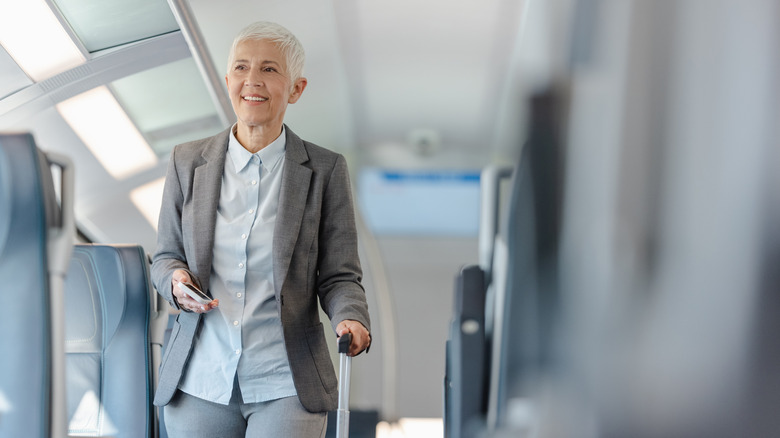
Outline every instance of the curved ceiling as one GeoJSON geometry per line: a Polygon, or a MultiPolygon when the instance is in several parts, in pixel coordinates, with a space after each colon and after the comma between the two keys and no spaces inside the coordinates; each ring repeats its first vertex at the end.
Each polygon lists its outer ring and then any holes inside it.
{"type": "MultiPolygon", "coordinates": [[[[296,34],[306,48],[308,86],[302,100],[288,108],[286,122],[301,136],[347,155],[354,167],[366,165],[400,169],[478,169],[490,163],[513,161],[517,153],[520,98],[514,99],[519,79],[517,58],[525,55],[518,51],[526,3],[520,0],[460,1],[445,0],[411,1],[303,0],[227,1],[192,0],[186,3],[192,13],[196,29],[177,30],[91,52],[78,38],[73,38],[88,61],[79,66],[39,82],[31,80],[5,51],[0,49],[0,131],[32,131],[40,148],[70,155],[77,164],[77,221],[84,232],[95,240],[106,242],[138,242],[152,252],[156,239],[153,225],[139,209],[136,190],[153,186],[164,176],[168,151],[173,143],[186,140],[187,134],[201,137],[226,125],[217,104],[184,121],[174,116],[169,124],[155,124],[153,119],[186,112],[194,103],[185,99],[197,92],[177,93],[195,74],[173,69],[173,73],[148,73],[173,61],[190,59],[192,47],[187,45],[187,31],[199,32],[205,44],[205,60],[222,77],[232,37],[243,26],[259,19],[279,22],[296,34]],[[122,179],[110,175],[54,106],[99,85],[106,85],[152,148],[157,141],[157,163],[122,179]],[[151,78],[148,86],[133,75],[145,75],[151,78]],[[145,106],[133,107],[135,101],[146,101],[145,106]]],[[[2,5],[0,13],[14,15],[14,6],[2,5]]],[[[165,0],[143,0],[158,10],[165,0]]],[[[89,5],[90,0],[66,1],[62,3],[89,5]]],[[[76,25],[66,30],[74,37],[76,25]]]]}

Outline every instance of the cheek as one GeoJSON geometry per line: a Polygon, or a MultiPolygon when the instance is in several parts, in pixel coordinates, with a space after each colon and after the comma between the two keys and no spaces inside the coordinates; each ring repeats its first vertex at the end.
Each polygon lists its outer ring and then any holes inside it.
{"type": "Polygon", "coordinates": [[[226,85],[229,93],[231,94],[235,94],[239,92],[240,92],[242,81],[241,79],[233,76],[228,76],[226,80],[226,85]]]}
{"type": "Polygon", "coordinates": [[[240,98],[238,94],[233,91],[235,90],[229,90],[228,92],[228,96],[233,106],[237,106],[240,100],[240,98]]]}

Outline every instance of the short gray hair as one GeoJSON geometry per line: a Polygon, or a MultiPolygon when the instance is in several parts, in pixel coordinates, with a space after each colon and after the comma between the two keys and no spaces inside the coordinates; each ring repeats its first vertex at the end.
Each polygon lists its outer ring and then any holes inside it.
{"type": "Polygon", "coordinates": [[[234,61],[235,51],[239,43],[248,40],[265,40],[275,42],[285,57],[289,76],[293,82],[302,76],[305,59],[305,53],[303,47],[298,39],[289,30],[278,24],[272,22],[260,21],[251,24],[242,29],[235,37],[230,50],[228,60],[228,73],[234,61]]]}

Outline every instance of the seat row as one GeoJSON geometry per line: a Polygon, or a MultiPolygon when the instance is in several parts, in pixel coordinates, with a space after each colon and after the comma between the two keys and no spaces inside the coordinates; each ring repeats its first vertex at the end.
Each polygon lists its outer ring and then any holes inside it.
{"type": "Polygon", "coordinates": [[[108,245],[74,244],[73,195],[73,168],[66,158],[40,151],[29,134],[0,136],[0,294],[2,298],[0,332],[4,334],[0,347],[0,438],[85,436],[112,437],[159,437],[159,423],[152,400],[168,316],[167,307],[154,290],[149,276],[149,257],[139,245],[108,245]],[[52,165],[60,168],[57,182],[52,176],[52,165]]]}

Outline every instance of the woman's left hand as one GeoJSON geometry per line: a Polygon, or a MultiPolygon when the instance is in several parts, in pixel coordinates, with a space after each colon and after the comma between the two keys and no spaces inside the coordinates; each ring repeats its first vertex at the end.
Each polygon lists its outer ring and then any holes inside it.
{"type": "Polygon", "coordinates": [[[339,337],[346,333],[352,333],[352,341],[349,349],[348,356],[355,356],[368,349],[371,343],[371,337],[368,331],[360,322],[353,320],[342,320],[337,326],[336,332],[339,337]]]}

